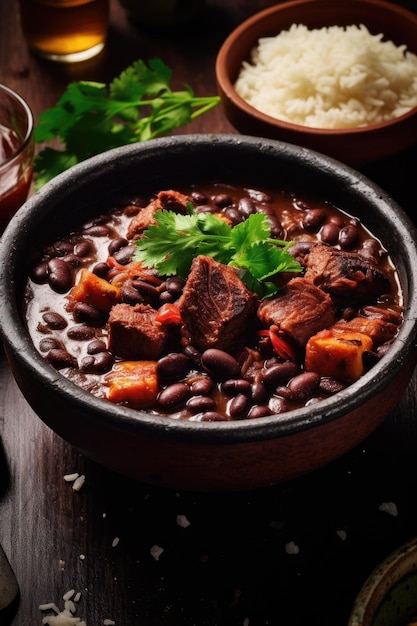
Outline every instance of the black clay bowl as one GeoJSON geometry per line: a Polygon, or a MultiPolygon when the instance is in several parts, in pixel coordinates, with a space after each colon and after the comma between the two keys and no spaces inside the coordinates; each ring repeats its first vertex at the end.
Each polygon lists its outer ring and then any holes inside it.
{"type": "Polygon", "coordinates": [[[417,317],[417,288],[415,270],[417,259],[417,234],[410,220],[385,192],[355,171],[331,159],[306,149],[275,141],[235,135],[190,135],[155,140],[119,149],[94,157],[57,177],[29,200],[10,223],[1,242],[0,316],[2,337],[13,374],[23,394],[35,412],[51,429],[90,458],[121,473],[149,483],[192,490],[240,490],[272,485],[310,472],[346,453],[374,431],[396,407],[410,379],[416,362],[417,317]],[[229,422],[206,423],[169,419],[126,408],[96,398],[67,380],[41,357],[30,339],[21,312],[24,285],[29,271],[29,251],[62,230],[69,229],[81,215],[87,214],[90,206],[132,185],[138,190],[149,183],[157,189],[174,188],[179,185],[207,181],[212,178],[229,182],[244,181],[247,186],[278,186],[281,182],[323,197],[359,217],[384,244],[397,267],[405,302],[405,319],[399,335],[388,354],[356,383],[315,405],[287,412],[279,417],[273,416],[229,422]]]}

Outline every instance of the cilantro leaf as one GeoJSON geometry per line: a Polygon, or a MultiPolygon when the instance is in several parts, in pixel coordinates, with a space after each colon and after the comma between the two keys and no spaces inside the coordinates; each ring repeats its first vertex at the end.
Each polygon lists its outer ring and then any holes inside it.
{"type": "Polygon", "coordinates": [[[132,143],[139,142],[167,134],[176,128],[182,127],[219,104],[219,96],[197,97],[188,85],[181,91],[172,91],[170,84],[172,71],[158,58],[147,61],[137,60],[109,84],[90,81],[82,81],[70,83],[56,105],[40,114],[34,135],[36,144],[57,143],[59,147],[43,147],[35,158],[34,170],[35,184],[37,189],[69,166],[109,149],[132,143]]]}
{"type": "Polygon", "coordinates": [[[192,206],[189,215],[183,215],[165,210],[156,212],[154,216],[156,223],[148,227],[136,244],[135,260],[142,261],[148,268],[154,268],[162,275],[172,275],[177,274],[185,278],[189,272],[193,259],[200,255],[209,256],[219,262],[236,268],[248,288],[257,293],[262,298],[277,292],[278,288],[273,282],[266,280],[281,272],[299,272],[303,269],[288,252],[291,242],[271,239],[268,218],[262,213],[252,215],[246,220],[233,228],[228,224],[211,213],[196,214],[192,206]]]}

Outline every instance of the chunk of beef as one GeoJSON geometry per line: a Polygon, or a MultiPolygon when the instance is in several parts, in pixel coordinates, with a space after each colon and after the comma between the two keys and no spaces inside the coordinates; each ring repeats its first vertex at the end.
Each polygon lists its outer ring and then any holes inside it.
{"type": "Polygon", "coordinates": [[[179,213],[185,214],[188,212],[187,205],[189,198],[180,192],[172,190],[166,190],[158,193],[157,197],[146,206],[140,210],[138,214],[133,217],[129,225],[126,235],[128,239],[138,238],[151,224],[155,223],[154,214],[160,210],[170,210],[179,213]]]}
{"type": "Polygon", "coordinates": [[[184,324],[184,334],[190,340],[191,344],[200,350],[204,350],[215,347],[232,353],[244,345],[246,341],[250,317],[256,312],[257,297],[253,292],[249,291],[237,275],[234,269],[219,263],[210,257],[200,256],[193,261],[190,273],[181,297],[178,303],[184,324]]]}
{"type": "Polygon", "coordinates": [[[367,335],[373,340],[374,348],[392,340],[397,335],[402,319],[401,315],[397,312],[392,310],[375,307],[365,307],[359,315],[350,320],[346,321],[340,320],[335,326],[335,328],[348,331],[359,332],[367,335]]]}
{"type": "Polygon", "coordinates": [[[262,324],[267,326],[276,325],[282,333],[289,337],[299,348],[304,348],[309,338],[318,332],[331,326],[335,323],[335,313],[331,298],[323,291],[304,278],[296,277],[289,281],[285,287],[275,296],[261,302],[258,308],[258,317],[262,324]]]}
{"type": "Polygon", "coordinates": [[[330,295],[334,303],[338,306],[353,306],[374,301],[379,295],[389,292],[391,288],[389,278],[372,260],[355,252],[340,251],[324,244],[316,244],[311,249],[308,255],[306,269],[305,278],[330,295]]]}
{"type": "Polygon", "coordinates": [[[133,306],[123,303],[114,306],[110,312],[109,321],[109,348],[116,355],[126,360],[151,359],[157,359],[163,351],[167,338],[167,329],[155,320],[156,311],[149,305],[138,304],[133,306]]]}

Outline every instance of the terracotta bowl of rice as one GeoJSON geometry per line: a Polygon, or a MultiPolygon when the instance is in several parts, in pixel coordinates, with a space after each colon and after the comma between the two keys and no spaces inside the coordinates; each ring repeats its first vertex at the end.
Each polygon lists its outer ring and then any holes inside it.
{"type": "Polygon", "coordinates": [[[294,0],[275,5],[252,16],[231,32],[219,50],[216,62],[218,92],[227,118],[238,131],[245,134],[278,139],[317,150],[356,167],[398,153],[417,142],[417,14],[392,2],[381,0],[347,0],[341,3],[330,0],[294,0]]]}
{"type": "Polygon", "coordinates": [[[143,482],[178,489],[206,491],[246,490],[286,482],[328,464],[359,444],[396,410],[415,368],[417,357],[417,232],[410,219],[388,194],[354,169],[318,152],[283,142],[234,134],[176,136],[147,141],[102,153],[62,173],[32,196],[6,227],[0,249],[0,332],[12,372],[34,415],[82,453],[102,465],[143,482]]]}

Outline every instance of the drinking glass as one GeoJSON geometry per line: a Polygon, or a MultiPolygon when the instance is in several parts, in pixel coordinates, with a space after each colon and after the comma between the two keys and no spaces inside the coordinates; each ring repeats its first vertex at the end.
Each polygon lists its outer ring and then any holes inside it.
{"type": "Polygon", "coordinates": [[[28,105],[21,96],[5,85],[0,84],[0,235],[11,218],[25,201],[28,195],[32,180],[34,152],[33,127],[33,115],[28,105]]]}
{"type": "Polygon", "coordinates": [[[83,61],[96,55],[104,48],[109,26],[109,0],[20,0],[20,14],[22,29],[30,50],[36,54],[49,60],[65,62],[83,61]]]}

